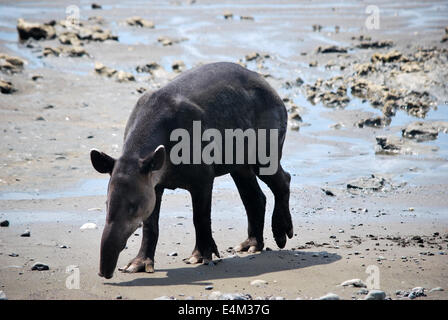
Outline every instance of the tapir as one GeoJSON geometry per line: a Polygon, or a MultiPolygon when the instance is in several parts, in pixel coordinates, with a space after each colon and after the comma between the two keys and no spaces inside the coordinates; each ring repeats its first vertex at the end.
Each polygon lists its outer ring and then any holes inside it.
{"type": "MultiPolygon", "coordinates": [[[[248,226],[248,237],[234,249],[253,253],[264,249],[263,233],[265,216],[266,198],[259,185],[257,178],[264,182],[273,193],[275,200],[271,224],[274,238],[279,248],[284,248],[287,238],[293,237],[293,226],[289,209],[290,183],[291,177],[282,167],[280,163],[287,127],[287,111],[281,98],[262,76],[237,64],[228,62],[217,62],[203,65],[184,72],[156,91],[146,93],[139,98],[126,124],[121,157],[115,158],[95,149],[90,150],[91,162],[96,171],[110,175],[106,202],[107,216],[101,240],[99,275],[107,279],[111,278],[117,265],[119,254],[125,247],[128,239],[140,225],[143,230],[141,246],[136,257],[120,270],[124,272],[154,272],[154,257],[159,234],[159,215],[163,190],[180,188],[188,191],[191,195],[195,233],[195,245],[190,258],[185,259],[187,263],[210,263],[213,254],[220,256],[217,246],[212,236],[211,214],[212,190],[215,177],[230,174],[235,183],[247,214],[248,226]],[[192,133],[194,124],[199,120],[203,131],[211,127],[221,133],[228,129],[277,130],[275,149],[257,142],[257,146],[267,149],[277,157],[278,166],[273,174],[259,174],[266,164],[260,162],[258,156],[251,162],[246,160],[233,162],[226,161],[185,163],[172,163],[171,150],[178,142],[171,139],[172,132],[180,128],[192,133]]],[[[232,150],[247,155],[257,149],[246,145],[243,150],[232,150]]],[[[222,148],[221,155],[224,160],[226,149],[222,148]]]]}

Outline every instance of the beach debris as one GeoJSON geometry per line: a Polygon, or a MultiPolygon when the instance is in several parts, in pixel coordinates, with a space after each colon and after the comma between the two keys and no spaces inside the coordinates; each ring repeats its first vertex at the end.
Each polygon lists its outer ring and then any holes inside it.
{"type": "Polygon", "coordinates": [[[32,38],[37,40],[46,39],[44,40],[52,39],[56,36],[56,32],[54,26],[53,21],[49,23],[40,23],[28,22],[21,18],[19,18],[17,24],[17,28],[19,35],[20,40],[26,40],[32,38]]]}
{"type": "Polygon", "coordinates": [[[354,180],[350,181],[347,185],[347,189],[359,189],[366,190],[381,191],[385,186],[386,182],[385,178],[381,177],[378,177],[372,174],[370,177],[364,178],[364,177],[354,180]]]}
{"type": "Polygon", "coordinates": [[[399,138],[395,136],[379,136],[375,138],[377,142],[375,153],[378,154],[390,155],[403,154],[419,154],[433,152],[438,150],[439,148],[435,146],[424,145],[420,145],[417,143],[407,139],[399,138]]]}

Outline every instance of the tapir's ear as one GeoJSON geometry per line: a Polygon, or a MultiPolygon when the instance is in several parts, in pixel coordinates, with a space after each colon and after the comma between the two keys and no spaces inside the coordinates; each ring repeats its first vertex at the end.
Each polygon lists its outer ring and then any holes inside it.
{"type": "Polygon", "coordinates": [[[165,148],[163,145],[159,145],[155,150],[155,151],[150,154],[145,158],[144,159],[140,159],[139,163],[140,165],[140,171],[145,174],[149,173],[150,171],[159,170],[161,169],[164,163],[165,159],[165,148]]]}
{"type": "Polygon", "coordinates": [[[91,149],[90,154],[91,162],[94,168],[100,173],[107,173],[111,174],[115,163],[115,159],[106,154],[95,149],[91,149]]]}

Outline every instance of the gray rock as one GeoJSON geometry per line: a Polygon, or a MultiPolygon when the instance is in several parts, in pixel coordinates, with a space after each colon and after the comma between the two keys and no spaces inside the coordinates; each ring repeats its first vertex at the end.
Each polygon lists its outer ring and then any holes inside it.
{"type": "Polygon", "coordinates": [[[426,296],[425,291],[426,290],[422,287],[417,287],[413,288],[408,296],[409,299],[414,299],[419,297],[426,296]]]}
{"type": "Polygon", "coordinates": [[[365,300],[385,300],[386,296],[386,294],[384,291],[378,290],[370,290],[366,297],[365,296],[365,300]]]}
{"type": "Polygon", "coordinates": [[[32,267],[31,270],[34,271],[42,271],[49,270],[49,266],[45,264],[40,262],[36,262],[32,267]]]}
{"type": "Polygon", "coordinates": [[[350,280],[344,281],[342,284],[341,282],[341,286],[352,286],[356,287],[365,288],[366,286],[366,285],[362,280],[358,279],[352,279],[350,280]]]}
{"type": "Polygon", "coordinates": [[[318,300],[340,300],[340,297],[337,295],[333,293],[329,293],[319,298],[318,300]]]}
{"type": "Polygon", "coordinates": [[[440,291],[444,291],[444,289],[440,287],[437,287],[432,289],[428,292],[431,293],[440,291]]]}

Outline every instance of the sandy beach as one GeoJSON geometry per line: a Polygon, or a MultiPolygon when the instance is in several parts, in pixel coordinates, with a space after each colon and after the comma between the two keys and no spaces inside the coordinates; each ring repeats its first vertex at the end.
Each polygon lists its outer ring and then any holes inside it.
{"type": "MultiPolygon", "coordinates": [[[[0,128],[3,137],[0,146],[0,221],[10,222],[0,229],[0,289],[7,299],[220,299],[226,294],[253,299],[316,299],[331,293],[344,300],[365,299],[371,288],[371,270],[375,270],[375,285],[389,299],[448,299],[448,25],[448,4],[444,1],[399,2],[377,1],[379,25],[369,25],[368,3],[356,1],[186,1],[132,1],[125,4],[115,0],[97,2],[102,8],[94,10],[88,1],[58,1],[0,1],[0,78],[3,82],[0,97],[0,128]],[[232,249],[247,237],[247,219],[241,199],[230,176],[215,179],[212,208],[213,235],[221,256],[211,265],[187,265],[182,260],[191,254],[195,241],[190,194],[183,190],[165,191],[160,214],[160,235],[155,257],[155,273],[115,273],[111,280],[98,277],[100,239],[106,216],[105,207],[108,178],[92,169],[88,152],[94,147],[116,157],[120,157],[126,120],[140,96],[163,86],[183,71],[208,62],[232,61],[262,74],[283,99],[290,115],[281,165],[292,175],[290,207],[295,234],[281,251],[275,244],[270,226],[274,197],[266,185],[260,183],[267,198],[264,251],[255,254],[237,253],[232,249]],[[18,19],[38,24],[47,31],[44,39],[19,39],[18,19]],[[65,22],[74,12],[82,28],[71,29],[65,22]],[[37,261],[48,266],[49,270],[31,270],[37,261]],[[80,230],[85,223],[94,223],[97,228],[80,230]],[[141,26],[126,19],[138,16],[141,26]],[[357,284],[340,284],[358,278],[357,284]],[[29,237],[20,236],[28,229],[29,237]]],[[[123,266],[137,254],[143,234],[140,227],[128,241],[117,265],[123,266]]]]}

